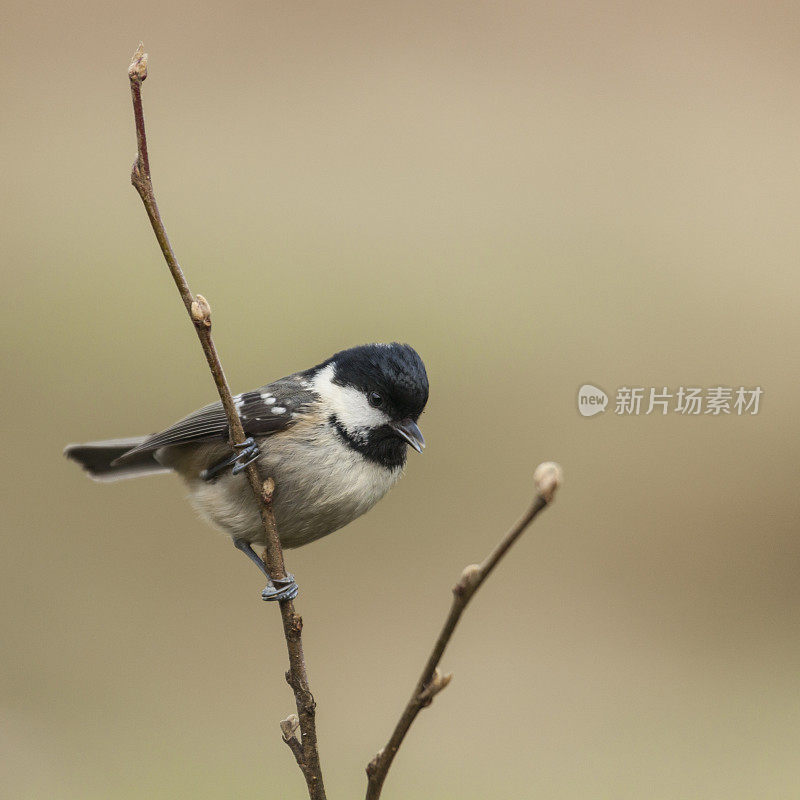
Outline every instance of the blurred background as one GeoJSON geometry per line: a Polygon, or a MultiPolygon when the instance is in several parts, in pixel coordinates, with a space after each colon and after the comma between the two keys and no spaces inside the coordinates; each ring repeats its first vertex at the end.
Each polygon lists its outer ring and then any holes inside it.
{"type": "Polygon", "coordinates": [[[798,796],[800,549],[798,533],[798,248],[799,9],[787,3],[188,3],[12,2],[3,8],[2,378],[4,411],[0,794],[10,798],[302,798],[306,789],[276,724],[293,709],[278,611],[261,603],[258,574],[224,537],[195,519],[173,476],[94,485],[60,455],[65,443],[153,432],[215,398],[212,380],[128,175],[136,151],[126,68],[140,38],[151,56],[144,94],[155,186],[166,225],[193,288],[213,305],[216,341],[234,391],[247,390],[358,343],[396,339],[413,343],[426,361],[433,391],[421,424],[429,448],[410,457],[406,479],[365,518],[286,559],[297,578],[329,797],[361,797],[366,762],[389,736],[449,606],[449,590],[465,564],[481,559],[530,502],[535,464],[554,458],[566,469],[564,489],[479,594],[442,662],[455,680],[416,723],[389,776],[385,798],[781,798],[798,796]],[[614,415],[617,387],[762,386],[761,408],[756,416],[614,415]],[[607,413],[584,419],[576,409],[577,389],[592,382],[612,396],[607,413]]]}

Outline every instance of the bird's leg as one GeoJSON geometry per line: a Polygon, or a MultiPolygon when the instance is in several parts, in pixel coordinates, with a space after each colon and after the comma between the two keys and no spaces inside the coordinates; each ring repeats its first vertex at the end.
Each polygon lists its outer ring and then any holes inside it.
{"type": "Polygon", "coordinates": [[[270,576],[263,561],[253,549],[249,543],[241,539],[234,539],[233,542],[235,547],[246,555],[259,569],[268,580],[270,576]]]}
{"type": "Polygon", "coordinates": [[[219,462],[204,470],[200,474],[200,478],[205,481],[209,481],[229,466],[233,466],[232,473],[234,475],[241,473],[247,466],[255,461],[260,455],[260,450],[258,445],[252,437],[248,437],[245,441],[239,444],[234,444],[233,447],[240,451],[232,456],[219,462]]]}
{"type": "Polygon", "coordinates": [[[245,554],[259,569],[267,579],[268,583],[262,593],[262,599],[266,601],[277,601],[291,599],[297,596],[299,589],[293,575],[288,574],[282,579],[272,579],[269,574],[263,561],[247,541],[234,539],[233,542],[236,548],[245,554]]]}

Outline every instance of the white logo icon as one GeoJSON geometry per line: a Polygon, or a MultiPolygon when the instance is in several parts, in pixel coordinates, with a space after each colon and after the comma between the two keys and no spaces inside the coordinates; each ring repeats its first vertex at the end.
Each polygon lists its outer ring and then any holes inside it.
{"type": "Polygon", "coordinates": [[[586,384],[581,386],[578,392],[578,409],[580,414],[585,417],[590,417],[605,411],[608,401],[608,397],[603,390],[590,384],[586,384]]]}

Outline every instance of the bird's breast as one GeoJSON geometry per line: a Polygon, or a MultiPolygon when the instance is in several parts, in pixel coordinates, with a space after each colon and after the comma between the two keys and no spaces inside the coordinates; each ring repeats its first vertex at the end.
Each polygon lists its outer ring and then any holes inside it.
{"type": "MultiPolygon", "coordinates": [[[[388,492],[401,475],[402,467],[388,468],[368,460],[344,443],[331,426],[300,423],[289,431],[266,437],[259,441],[261,452],[259,464],[262,475],[274,477],[276,486],[273,502],[277,526],[282,545],[288,548],[297,547],[322,537],[342,527],[367,511],[388,492]]],[[[199,513],[237,539],[241,538],[254,544],[264,544],[264,533],[257,505],[244,475],[233,476],[229,471],[212,482],[204,482],[195,477],[189,479],[191,501],[199,513]]]]}
{"type": "Polygon", "coordinates": [[[306,429],[301,435],[271,437],[262,449],[262,465],[264,473],[274,477],[276,484],[274,507],[281,540],[286,547],[296,547],[339,529],[367,511],[388,492],[401,475],[401,467],[390,469],[365,459],[361,454],[346,445],[329,424],[306,429]]]}

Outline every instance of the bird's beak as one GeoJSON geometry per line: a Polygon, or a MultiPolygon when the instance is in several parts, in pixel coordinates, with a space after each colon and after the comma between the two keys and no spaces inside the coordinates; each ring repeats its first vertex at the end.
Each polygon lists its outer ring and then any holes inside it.
{"type": "Polygon", "coordinates": [[[413,448],[420,453],[425,446],[425,442],[422,434],[416,423],[410,417],[396,422],[391,422],[389,425],[399,437],[406,441],[413,448]]]}

